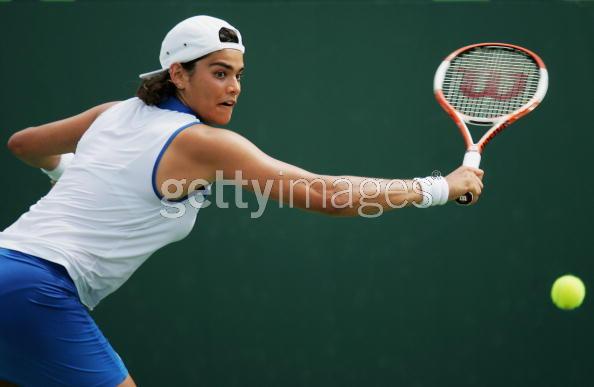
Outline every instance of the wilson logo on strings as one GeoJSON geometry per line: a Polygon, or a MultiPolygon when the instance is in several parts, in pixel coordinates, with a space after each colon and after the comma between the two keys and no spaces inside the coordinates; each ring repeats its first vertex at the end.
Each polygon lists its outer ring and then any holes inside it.
{"type": "Polygon", "coordinates": [[[499,73],[493,72],[490,76],[485,86],[481,89],[477,87],[477,74],[473,71],[465,69],[461,69],[463,76],[462,82],[460,86],[460,91],[465,97],[475,99],[489,97],[500,101],[512,99],[517,97],[525,91],[526,85],[527,75],[523,73],[517,73],[510,76],[506,76],[506,83],[509,83],[509,78],[514,82],[512,87],[502,93],[500,90],[502,83],[502,75],[499,73]]]}

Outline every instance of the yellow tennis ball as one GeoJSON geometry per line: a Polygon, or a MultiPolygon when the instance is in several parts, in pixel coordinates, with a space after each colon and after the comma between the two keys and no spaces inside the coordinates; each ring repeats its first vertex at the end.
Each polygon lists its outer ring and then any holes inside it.
{"type": "Polygon", "coordinates": [[[579,307],[583,302],[585,295],[585,287],[580,278],[572,275],[564,275],[555,280],[551,290],[551,297],[554,304],[561,309],[570,310],[579,307]]]}

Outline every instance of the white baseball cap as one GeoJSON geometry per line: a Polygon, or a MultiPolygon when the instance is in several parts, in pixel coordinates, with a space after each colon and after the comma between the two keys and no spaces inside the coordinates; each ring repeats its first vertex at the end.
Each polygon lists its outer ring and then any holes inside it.
{"type": "Polygon", "coordinates": [[[168,32],[163,41],[161,46],[160,57],[161,69],[139,75],[141,79],[149,78],[163,72],[168,70],[173,63],[184,63],[201,57],[216,51],[229,48],[245,52],[240,32],[235,28],[223,20],[209,16],[203,15],[188,18],[179,23],[168,32]],[[226,28],[235,32],[238,38],[238,42],[227,42],[221,41],[220,32],[222,28],[226,28]]]}

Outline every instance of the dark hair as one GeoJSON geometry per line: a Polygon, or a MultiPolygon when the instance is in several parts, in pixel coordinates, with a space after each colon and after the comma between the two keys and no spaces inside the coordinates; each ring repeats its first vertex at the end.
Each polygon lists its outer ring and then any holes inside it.
{"type": "MultiPolygon", "coordinates": [[[[169,97],[175,95],[177,90],[175,86],[172,82],[168,71],[163,71],[163,72],[149,78],[143,79],[136,92],[136,96],[148,105],[156,105],[162,102],[169,97]]],[[[195,69],[195,63],[204,57],[201,57],[185,63],[181,63],[182,67],[192,75],[195,69]]]]}
{"type": "MultiPolygon", "coordinates": [[[[142,81],[136,92],[136,96],[148,105],[156,105],[162,102],[169,97],[176,94],[177,89],[171,81],[168,70],[152,77],[142,80],[142,81]]],[[[219,31],[219,38],[220,42],[226,42],[239,43],[239,39],[237,35],[236,31],[223,27],[219,31]]],[[[194,71],[196,62],[208,55],[187,62],[181,63],[182,67],[192,75],[194,71]]]]}

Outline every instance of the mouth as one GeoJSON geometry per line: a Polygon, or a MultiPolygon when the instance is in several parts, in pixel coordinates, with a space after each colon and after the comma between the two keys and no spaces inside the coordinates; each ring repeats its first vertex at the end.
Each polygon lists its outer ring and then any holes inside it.
{"type": "Polygon", "coordinates": [[[225,101],[219,104],[220,105],[222,105],[228,107],[233,107],[236,103],[236,101],[234,100],[229,100],[225,101]]]}

